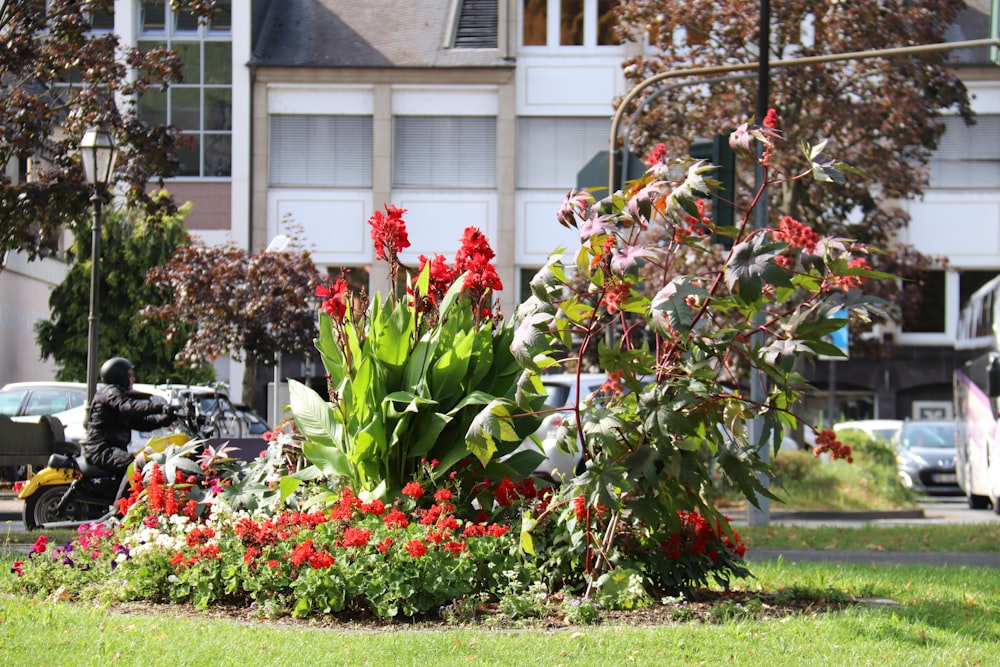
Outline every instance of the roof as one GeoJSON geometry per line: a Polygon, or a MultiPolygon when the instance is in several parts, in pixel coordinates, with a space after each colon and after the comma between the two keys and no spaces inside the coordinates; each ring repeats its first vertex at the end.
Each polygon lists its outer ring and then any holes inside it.
{"type": "Polygon", "coordinates": [[[356,0],[270,0],[260,14],[260,24],[253,27],[255,35],[252,64],[259,67],[398,68],[436,67],[513,67],[513,61],[505,59],[497,38],[497,0],[401,0],[360,3],[356,0]],[[458,34],[459,48],[445,48],[456,40],[452,33],[458,34]],[[466,12],[452,18],[464,5],[466,12]]]}

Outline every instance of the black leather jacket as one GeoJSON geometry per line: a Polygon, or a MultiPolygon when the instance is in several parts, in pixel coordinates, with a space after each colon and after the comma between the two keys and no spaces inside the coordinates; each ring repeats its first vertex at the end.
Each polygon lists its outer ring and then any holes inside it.
{"type": "Polygon", "coordinates": [[[92,455],[101,450],[110,448],[127,449],[130,442],[132,429],[139,430],[150,430],[170,424],[174,417],[166,412],[166,406],[156,404],[149,400],[130,396],[125,387],[110,384],[99,387],[90,406],[87,424],[87,437],[83,447],[84,455],[90,460],[92,455]]]}

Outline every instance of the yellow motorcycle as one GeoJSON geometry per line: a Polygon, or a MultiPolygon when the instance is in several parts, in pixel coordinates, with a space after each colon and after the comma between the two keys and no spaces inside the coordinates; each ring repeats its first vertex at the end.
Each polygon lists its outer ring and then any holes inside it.
{"type": "MultiPolygon", "coordinates": [[[[87,523],[108,521],[117,511],[116,502],[126,491],[134,469],[135,460],[129,467],[124,476],[116,476],[101,468],[87,463],[82,455],[72,456],[52,453],[46,467],[33,474],[27,481],[14,483],[18,498],[24,501],[23,519],[26,530],[74,527],[87,523]]],[[[190,440],[190,436],[182,432],[152,437],[143,451],[161,452],[171,445],[179,446],[190,440]]]]}
{"type": "Polygon", "coordinates": [[[26,530],[75,527],[88,523],[106,521],[114,517],[117,511],[116,502],[126,493],[139,456],[163,452],[171,445],[179,447],[192,440],[204,440],[206,431],[211,425],[207,418],[201,414],[196,402],[188,398],[182,411],[177,414],[176,431],[152,437],[136,457],[123,476],[114,475],[103,469],[87,462],[82,455],[51,454],[45,467],[25,480],[13,484],[18,498],[24,501],[23,519],[26,530]]]}

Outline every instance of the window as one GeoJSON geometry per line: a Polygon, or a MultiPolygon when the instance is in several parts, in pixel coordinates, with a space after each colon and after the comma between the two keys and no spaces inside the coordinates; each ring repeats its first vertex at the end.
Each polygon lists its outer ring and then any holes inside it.
{"type": "Polygon", "coordinates": [[[450,117],[428,116],[395,116],[393,128],[393,186],[400,188],[496,188],[496,118],[491,116],[454,116],[450,117]]]}
{"type": "Polygon", "coordinates": [[[615,0],[559,0],[554,5],[547,0],[522,0],[522,46],[593,46],[618,45],[622,41],[614,34],[617,23],[616,11],[619,3],[615,0]],[[557,8],[556,16],[549,13],[550,5],[557,8]]]}
{"type": "Polygon", "coordinates": [[[955,116],[941,118],[947,128],[938,148],[933,154],[930,161],[930,186],[934,188],[965,189],[1000,188],[1000,115],[979,115],[975,125],[966,126],[964,120],[955,116]]]}
{"type": "Polygon", "coordinates": [[[598,152],[608,150],[611,122],[606,118],[589,118],[519,117],[517,123],[517,187],[523,189],[568,189],[576,186],[578,173],[598,152]]]}
{"type": "Polygon", "coordinates": [[[270,120],[269,176],[271,186],[370,188],[372,184],[372,117],[366,116],[271,115],[270,120]]]}
{"type": "Polygon", "coordinates": [[[165,91],[151,90],[142,95],[139,105],[140,116],[146,123],[175,125],[189,143],[180,150],[181,176],[204,177],[227,177],[231,176],[232,134],[232,76],[231,1],[223,0],[217,3],[217,12],[207,23],[201,23],[195,16],[184,10],[174,10],[167,0],[141,0],[139,49],[170,48],[177,52],[183,63],[183,81],[165,91]]]}
{"type": "Polygon", "coordinates": [[[944,271],[938,270],[927,270],[922,273],[921,298],[915,312],[911,314],[904,314],[902,329],[908,333],[916,332],[925,333],[943,333],[945,329],[946,306],[945,285],[946,275],[944,271]]]}

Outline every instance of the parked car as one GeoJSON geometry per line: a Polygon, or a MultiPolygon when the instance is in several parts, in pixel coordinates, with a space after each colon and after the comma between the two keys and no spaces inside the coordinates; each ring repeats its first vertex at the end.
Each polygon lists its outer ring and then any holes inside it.
{"type": "Polygon", "coordinates": [[[60,453],[72,453],[73,448],[67,449],[63,446],[66,440],[64,429],[60,427],[61,420],[54,421],[48,418],[69,409],[81,409],[86,400],[86,385],[82,383],[51,382],[19,382],[6,384],[0,391],[0,479],[11,481],[25,477],[29,467],[34,468],[42,467],[50,454],[56,451],[60,453]]]}
{"type": "Polygon", "coordinates": [[[11,417],[51,415],[84,405],[87,393],[87,386],[83,383],[55,382],[18,382],[5,385],[0,391],[0,414],[11,417]]]}
{"type": "Polygon", "coordinates": [[[886,419],[872,419],[868,420],[845,421],[838,423],[833,426],[833,431],[838,432],[849,430],[859,430],[874,438],[887,440],[891,440],[896,433],[902,426],[904,422],[902,420],[886,419]]]}
{"type": "Polygon", "coordinates": [[[902,485],[917,492],[936,495],[962,495],[962,489],[957,485],[956,470],[956,425],[954,421],[905,421],[895,435],[892,442],[896,447],[898,471],[902,485]]]}

